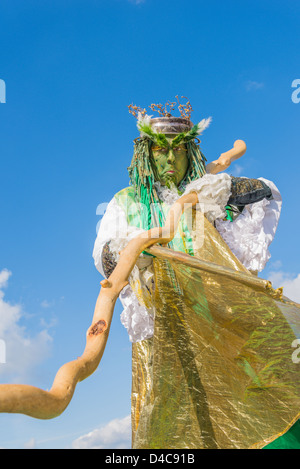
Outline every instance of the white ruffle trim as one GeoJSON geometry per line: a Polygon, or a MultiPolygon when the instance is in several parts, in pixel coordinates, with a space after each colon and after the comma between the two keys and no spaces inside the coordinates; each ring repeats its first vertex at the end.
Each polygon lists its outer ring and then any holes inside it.
{"type": "Polygon", "coordinates": [[[120,252],[125,248],[130,241],[142,233],[146,231],[145,230],[141,229],[131,226],[128,225],[126,231],[119,232],[119,234],[117,238],[111,238],[109,246],[110,250],[113,254],[116,261],[117,263],[118,261],[120,256],[120,252]]]}
{"type": "Polygon", "coordinates": [[[272,192],[273,198],[272,200],[263,199],[262,201],[247,205],[242,212],[233,222],[221,220],[216,220],[216,228],[233,253],[248,270],[255,272],[259,272],[263,270],[267,262],[271,256],[268,248],[274,238],[280,216],[282,201],[281,196],[276,186],[270,181],[259,178],[269,186],[272,192]]]}
{"type": "Polygon", "coordinates": [[[124,309],[120,316],[121,322],[127,330],[129,336],[129,340],[134,343],[151,338],[154,332],[154,309],[151,311],[145,307],[140,305],[136,296],[128,284],[122,291],[119,296],[124,309]]]}
{"type": "Polygon", "coordinates": [[[207,219],[212,223],[219,218],[224,218],[226,215],[225,207],[231,194],[231,177],[225,173],[219,174],[206,174],[201,178],[193,181],[187,185],[185,190],[184,195],[188,194],[192,192],[197,192],[199,202],[196,207],[202,212],[206,214],[207,219]]]}
{"type": "Polygon", "coordinates": [[[154,186],[161,201],[165,202],[168,205],[172,205],[177,201],[180,196],[177,189],[175,187],[173,188],[169,188],[165,186],[164,186],[158,181],[154,183],[154,186]]]}
{"type": "MultiPolygon", "coordinates": [[[[121,322],[127,331],[131,342],[138,342],[152,337],[154,328],[154,310],[151,315],[151,309],[140,304],[132,287],[138,281],[142,289],[147,288],[151,291],[153,288],[153,281],[154,273],[152,269],[152,257],[141,254],[137,260],[128,278],[129,284],[124,288],[119,296],[124,308],[120,318],[121,322]]],[[[125,248],[130,241],[145,230],[135,228],[128,225],[128,231],[119,238],[111,240],[110,245],[110,249],[113,254],[116,261],[118,262],[120,255],[119,253],[125,248]]]]}
{"type": "MultiPolygon", "coordinates": [[[[130,285],[138,281],[144,288],[153,289],[153,278],[154,274],[151,267],[152,261],[152,257],[141,254],[136,263],[129,277],[129,284],[124,288],[120,294],[120,299],[123,305],[124,309],[121,315],[121,321],[127,329],[131,341],[134,342],[146,339],[153,335],[153,319],[148,310],[145,306],[140,305],[136,296],[130,285]]],[[[94,247],[93,256],[96,267],[103,277],[105,277],[102,264],[102,251],[106,242],[110,241],[110,249],[113,254],[115,260],[119,261],[120,253],[133,238],[146,231],[129,225],[124,211],[118,204],[114,197],[107,206],[105,213],[101,221],[94,247]]]]}
{"type": "Polygon", "coordinates": [[[126,239],[128,235],[133,235],[133,232],[137,232],[137,227],[133,230],[128,226],[126,215],[123,209],[120,207],[115,198],[113,198],[108,204],[100,224],[98,230],[93,252],[93,256],[96,268],[104,278],[105,276],[102,264],[102,253],[104,245],[109,241],[116,241],[115,251],[118,252],[125,247],[126,239]],[[124,238],[124,242],[117,243],[120,238],[124,238]]]}

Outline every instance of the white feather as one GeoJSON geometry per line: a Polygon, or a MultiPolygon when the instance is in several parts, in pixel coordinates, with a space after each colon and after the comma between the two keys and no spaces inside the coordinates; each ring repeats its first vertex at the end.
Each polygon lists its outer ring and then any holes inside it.
{"type": "Polygon", "coordinates": [[[208,117],[210,118],[202,119],[197,125],[197,134],[200,135],[210,124],[212,120],[212,117],[208,117]]]}
{"type": "Polygon", "coordinates": [[[149,126],[151,124],[151,120],[152,116],[147,115],[147,114],[143,116],[140,111],[139,113],[138,111],[138,117],[137,126],[140,131],[140,127],[145,125],[149,126]]]}

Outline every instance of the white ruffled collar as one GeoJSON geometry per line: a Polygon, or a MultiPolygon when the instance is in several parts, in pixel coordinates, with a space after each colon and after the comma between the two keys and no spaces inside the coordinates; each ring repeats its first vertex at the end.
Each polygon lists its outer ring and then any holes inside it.
{"type": "Polygon", "coordinates": [[[158,181],[154,182],[154,186],[161,201],[169,205],[171,205],[176,202],[180,196],[178,192],[178,190],[175,186],[171,188],[164,186],[158,181]]]}

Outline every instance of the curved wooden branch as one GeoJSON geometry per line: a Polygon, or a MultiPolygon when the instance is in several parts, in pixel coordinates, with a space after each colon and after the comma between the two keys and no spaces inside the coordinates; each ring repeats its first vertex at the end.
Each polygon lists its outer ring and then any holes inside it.
{"type": "Polygon", "coordinates": [[[207,173],[214,174],[224,171],[229,167],[231,163],[239,158],[245,154],[247,148],[246,143],[242,140],[236,140],[232,149],[224,153],[222,153],[218,159],[206,165],[206,169],[207,173]]]}
{"type": "Polygon", "coordinates": [[[243,272],[231,269],[231,268],[220,265],[194,257],[179,251],[174,251],[168,248],[159,246],[153,246],[146,250],[146,251],[158,258],[177,262],[191,266],[195,269],[214,274],[227,278],[251,287],[268,293],[275,298],[282,298],[282,288],[274,290],[270,281],[257,277],[249,272],[243,272]]]}
{"type": "Polygon", "coordinates": [[[141,252],[158,242],[164,244],[168,243],[174,238],[180,218],[184,210],[184,204],[194,205],[199,201],[196,192],[182,197],[171,207],[164,227],[151,229],[131,240],[121,254],[118,264],[109,278],[101,283],[102,287],[96,303],[92,324],[87,332],[86,346],[82,356],[73,361],[64,364],[57,372],[50,392],[30,385],[14,384],[6,384],[0,385],[0,412],[24,414],[38,419],[49,419],[59,416],[66,408],[72,399],[77,383],[85,379],[93,373],[97,368],[103,355],[109,333],[111,322],[116,301],[121,291],[128,282],[128,278],[141,252]]]}

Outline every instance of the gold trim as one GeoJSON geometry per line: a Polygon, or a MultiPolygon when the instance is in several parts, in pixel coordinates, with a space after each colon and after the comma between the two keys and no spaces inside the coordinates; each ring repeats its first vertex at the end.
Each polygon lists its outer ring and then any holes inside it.
{"type": "Polygon", "coordinates": [[[249,449],[262,449],[269,444],[273,442],[277,439],[282,436],[289,431],[294,424],[299,420],[300,416],[300,411],[297,415],[288,426],[284,431],[266,440],[264,440],[251,446],[249,449]]]}

